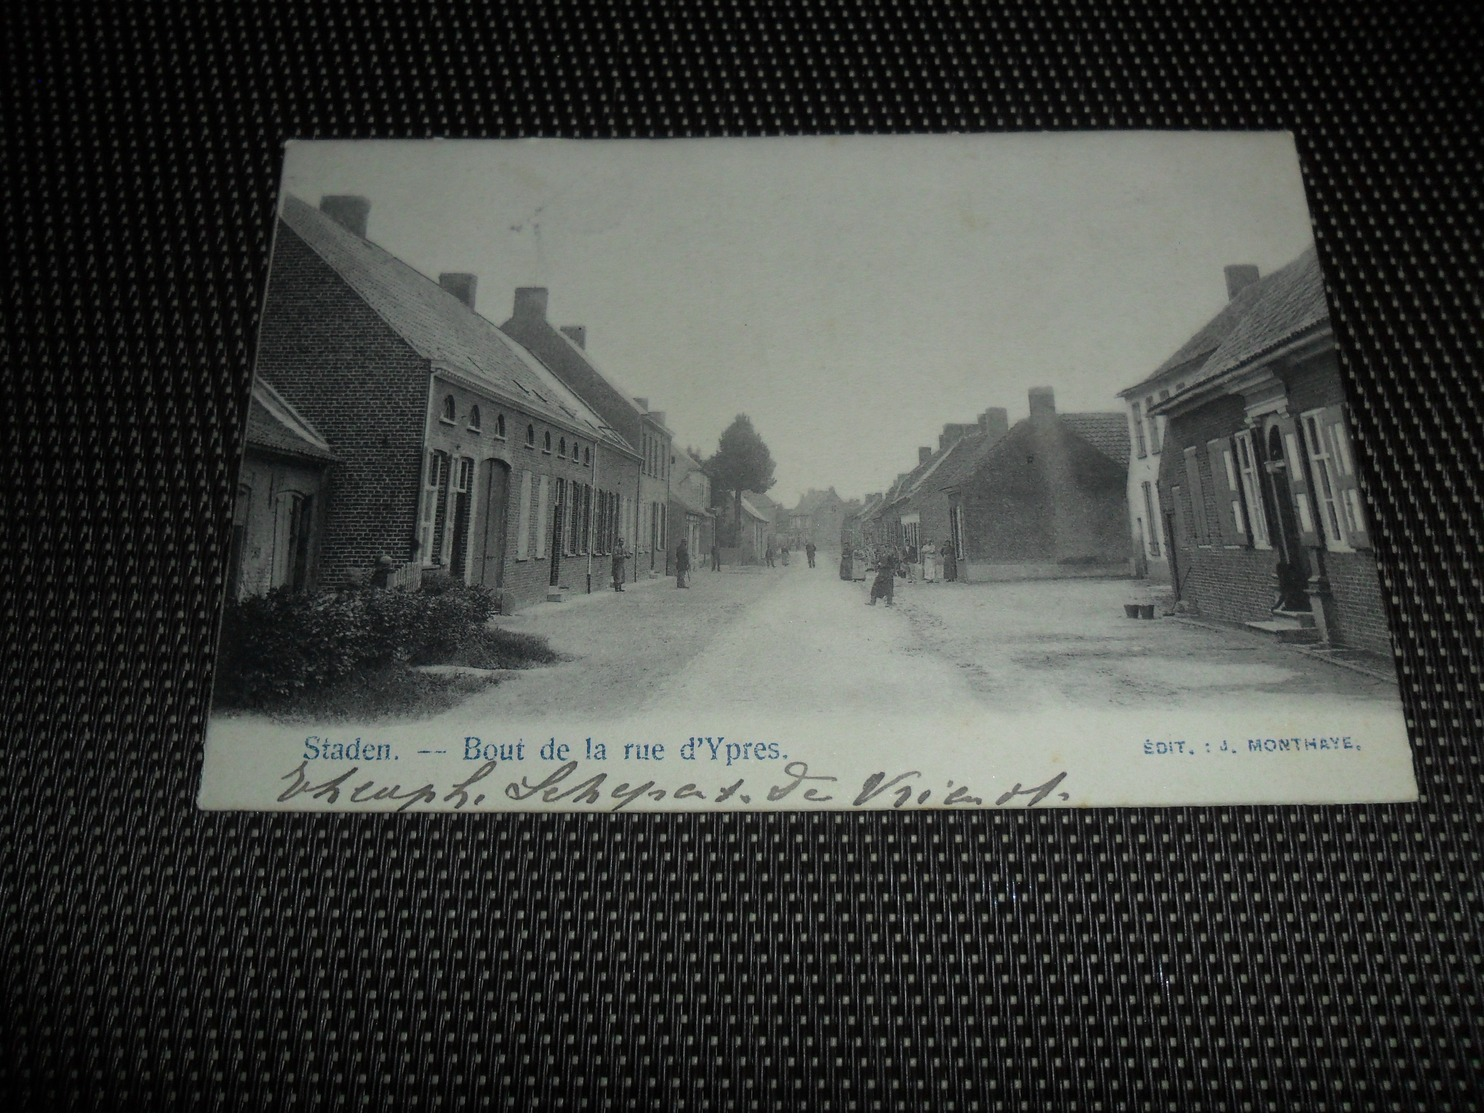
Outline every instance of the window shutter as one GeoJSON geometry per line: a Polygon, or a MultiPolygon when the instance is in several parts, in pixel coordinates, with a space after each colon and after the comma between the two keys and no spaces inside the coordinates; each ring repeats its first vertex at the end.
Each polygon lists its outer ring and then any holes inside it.
{"type": "Polygon", "coordinates": [[[1235,461],[1229,438],[1210,439],[1207,446],[1212,478],[1213,498],[1216,507],[1219,541],[1227,545],[1247,544],[1246,527],[1242,510],[1239,484],[1235,470],[1235,461]]]}
{"type": "Polygon", "coordinates": [[[1330,450],[1332,460],[1335,464],[1339,488],[1338,498],[1341,502],[1349,544],[1355,548],[1370,548],[1366,508],[1352,451],[1348,425],[1342,406],[1333,406],[1325,410],[1323,417],[1324,430],[1331,443],[1330,450]]]}
{"type": "Polygon", "coordinates": [[[1300,441],[1300,434],[1295,419],[1288,415],[1279,415],[1278,425],[1283,441],[1286,479],[1294,502],[1301,542],[1304,546],[1315,547],[1320,545],[1317,523],[1318,512],[1315,507],[1307,472],[1307,460],[1300,441]]]}
{"type": "Polygon", "coordinates": [[[1191,533],[1194,540],[1199,546],[1210,543],[1209,530],[1204,497],[1204,488],[1200,474],[1198,452],[1197,447],[1186,447],[1184,453],[1186,477],[1191,507],[1191,533]]]}

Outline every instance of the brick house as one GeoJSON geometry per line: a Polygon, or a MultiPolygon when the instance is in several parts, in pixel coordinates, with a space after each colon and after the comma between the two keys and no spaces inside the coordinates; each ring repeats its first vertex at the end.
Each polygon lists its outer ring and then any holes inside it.
{"type": "Polygon", "coordinates": [[[648,399],[626,394],[607,373],[601,369],[588,350],[585,326],[554,327],[547,319],[548,289],[524,286],[516,289],[512,315],[500,329],[536,356],[568,390],[584,401],[619,438],[639,452],[635,481],[639,497],[622,522],[622,534],[632,552],[634,576],[665,571],[671,545],[670,516],[670,485],[673,469],[674,435],[666,425],[664,412],[650,410],[648,399]]]}
{"type": "Polygon", "coordinates": [[[780,513],[788,519],[777,529],[789,537],[792,545],[801,548],[811,541],[819,548],[833,553],[839,545],[849,505],[832,486],[826,490],[811,489],[805,492],[794,509],[780,513]]]}
{"type": "Polygon", "coordinates": [[[1133,451],[1129,472],[1127,496],[1136,575],[1164,585],[1170,582],[1169,552],[1171,545],[1173,524],[1161,513],[1158,488],[1168,418],[1156,410],[1159,403],[1184,390],[1190,377],[1201,368],[1250,308],[1257,292],[1258,269],[1251,265],[1233,265],[1224,269],[1228,303],[1147,378],[1119,393],[1127,408],[1133,451]]]}
{"type": "Polygon", "coordinates": [[[255,375],[250,400],[244,452],[235,499],[227,592],[236,600],[277,588],[312,589],[318,584],[320,543],[325,517],[328,471],[336,459],[324,437],[265,381],[255,375]]]}
{"type": "Polygon", "coordinates": [[[318,556],[319,580],[330,586],[366,579],[387,558],[399,573],[440,569],[460,580],[499,588],[506,610],[546,598],[554,587],[586,587],[589,567],[600,573],[625,516],[637,503],[638,454],[534,357],[474,310],[476,277],[454,273],[431,280],[365,238],[370,204],[356,197],[327,196],[318,210],[294,196],[285,200],[278,224],[259,343],[258,372],[319,431],[334,454],[318,556]]]}
{"type": "Polygon", "coordinates": [[[1052,389],[1036,387],[1029,392],[1030,414],[988,445],[956,475],[940,486],[947,499],[950,533],[959,556],[959,576],[966,581],[1126,575],[1130,572],[1126,498],[1130,430],[1122,412],[1057,414],[1052,389]]]}
{"type": "Polygon", "coordinates": [[[1154,405],[1167,424],[1158,485],[1162,506],[1174,525],[1173,582],[1182,602],[1207,617],[1248,626],[1296,642],[1320,641],[1388,655],[1391,650],[1335,347],[1317,255],[1313,249],[1243,291],[1241,312],[1200,366],[1189,373],[1185,389],[1154,405]]]}

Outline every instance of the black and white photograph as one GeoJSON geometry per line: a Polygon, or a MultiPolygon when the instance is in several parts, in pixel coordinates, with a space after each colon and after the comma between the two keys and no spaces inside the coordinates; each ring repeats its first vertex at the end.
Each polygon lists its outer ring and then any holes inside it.
{"type": "Polygon", "coordinates": [[[1357,438],[1294,143],[1286,133],[1106,133],[627,141],[300,141],[287,145],[243,438],[200,802],[207,809],[375,811],[933,809],[1411,800],[1417,796],[1357,438]]]}

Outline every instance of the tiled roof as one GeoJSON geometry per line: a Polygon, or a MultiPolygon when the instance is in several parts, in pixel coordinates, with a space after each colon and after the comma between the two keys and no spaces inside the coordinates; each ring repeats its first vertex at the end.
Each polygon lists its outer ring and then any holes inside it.
{"type": "Polygon", "coordinates": [[[1258,288],[1257,297],[1248,311],[1226,336],[1201,368],[1197,380],[1204,381],[1241,367],[1316,328],[1327,325],[1329,319],[1323,280],[1315,251],[1312,247],[1291,263],[1253,286],[1258,288]]]}
{"type": "Polygon", "coordinates": [[[1064,413],[1057,416],[1065,427],[1088,442],[1110,459],[1126,466],[1130,460],[1130,439],[1127,415],[1121,412],[1096,412],[1092,413],[1064,413]]]}
{"type": "Polygon", "coordinates": [[[255,376],[252,387],[246,437],[249,446],[321,461],[333,461],[335,457],[328,443],[310,423],[305,419],[265,381],[255,376]]]}
{"type": "Polygon", "coordinates": [[[1316,251],[1312,246],[1290,263],[1244,288],[1152,374],[1120,394],[1128,396],[1180,369],[1187,371],[1187,385],[1206,380],[1230,370],[1329,320],[1316,251]]]}
{"type": "Polygon", "coordinates": [[[357,236],[292,194],[285,199],[281,215],[285,223],[356,291],[358,296],[421,356],[469,376],[531,413],[627,449],[627,443],[603,424],[603,420],[524,348],[431,279],[364,238],[357,236]]]}
{"type": "Polygon", "coordinates": [[[741,504],[743,510],[757,520],[765,522],[771,522],[771,517],[758,510],[748,497],[742,497],[741,504]]]}

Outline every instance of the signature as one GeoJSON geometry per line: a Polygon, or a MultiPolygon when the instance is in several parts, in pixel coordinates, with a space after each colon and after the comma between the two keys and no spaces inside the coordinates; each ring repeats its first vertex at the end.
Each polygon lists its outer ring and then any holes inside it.
{"type": "Polygon", "coordinates": [[[740,777],[725,783],[690,782],[662,788],[653,780],[616,782],[608,772],[586,770],[576,761],[565,762],[538,779],[525,776],[503,785],[495,773],[501,762],[492,760],[479,765],[464,778],[445,788],[431,782],[410,786],[359,777],[359,765],[324,780],[309,777],[307,760],[280,778],[287,786],[276,798],[282,804],[306,797],[323,803],[389,807],[399,812],[421,805],[455,811],[481,807],[493,798],[517,803],[564,804],[620,811],[638,804],[691,801],[733,807],[758,804],[803,803],[893,809],[927,806],[973,808],[1033,807],[1054,796],[1059,803],[1070,800],[1069,793],[1061,789],[1068,773],[1062,770],[1040,784],[1025,786],[1019,782],[995,792],[977,793],[966,784],[950,780],[942,788],[925,781],[921,771],[874,772],[853,788],[838,777],[812,772],[806,762],[797,760],[784,764],[782,781],[740,777]]]}

